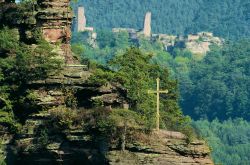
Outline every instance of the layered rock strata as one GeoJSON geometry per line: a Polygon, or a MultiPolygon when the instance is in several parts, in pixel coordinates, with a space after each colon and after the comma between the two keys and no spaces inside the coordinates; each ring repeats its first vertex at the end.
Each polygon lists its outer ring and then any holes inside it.
{"type": "Polygon", "coordinates": [[[141,165],[214,165],[210,158],[210,150],[206,143],[200,140],[196,140],[188,144],[184,135],[178,132],[174,132],[161,130],[158,132],[154,132],[143,140],[133,144],[128,144],[127,149],[125,152],[113,150],[108,153],[109,163],[111,165],[124,165],[128,164],[141,165]]]}

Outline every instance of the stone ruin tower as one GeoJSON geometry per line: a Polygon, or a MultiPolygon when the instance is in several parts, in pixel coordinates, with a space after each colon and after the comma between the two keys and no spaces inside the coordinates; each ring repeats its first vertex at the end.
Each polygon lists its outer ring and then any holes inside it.
{"type": "Polygon", "coordinates": [[[146,37],[150,37],[151,35],[151,12],[147,12],[145,16],[144,25],[143,33],[146,37]]]}
{"type": "Polygon", "coordinates": [[[93,33],[94,31],[94,27],[87,27],[86,23],[87,21],[85,14],[85,10],[83,6],[79,6],[78,8],[77,19],[77,31],[80,32],[86,31],[91,32],[93,33]]]}
{"type": "Polygon", "coordinates": [[[77,21],[78,19],[77,23],[78,27],[77,25],[77,30],[78,32],[83,31],[84,31],[86,26],[86,22],[85,11],[83,6],[79,6],[78,8],[78,12],[77,19],[78,17],[77,21]]]}

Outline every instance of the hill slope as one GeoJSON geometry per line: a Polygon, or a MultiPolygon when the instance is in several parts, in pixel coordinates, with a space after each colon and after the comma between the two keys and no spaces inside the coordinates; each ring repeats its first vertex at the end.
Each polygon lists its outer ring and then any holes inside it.
{"type": "MultiPolygon", "coordinates": [[[[86,8],[86,13],[88,24],[97,28],[129,27],[138,29],[142,28],[144,15],[147,11],[152,11],[152,29],[154,33],[181,34],[193,33],[201,31],[212,31],[216,36],[220,36],[224,38],[236,39],[241,38],[250,38],[250,29],[248,28],[250,24],[250,2],[243,0],[221,0],[223,1],[212,0],[208,1],[204,0],[184,0],[180,1],[170,0],[159,0],[155,1],[151,0],[125,0],[121,1],[113,0],[79,0],[77,4],[82,5],[86,8]]],[[[77,5],[73,3],[74,9],[77,5]]]]}

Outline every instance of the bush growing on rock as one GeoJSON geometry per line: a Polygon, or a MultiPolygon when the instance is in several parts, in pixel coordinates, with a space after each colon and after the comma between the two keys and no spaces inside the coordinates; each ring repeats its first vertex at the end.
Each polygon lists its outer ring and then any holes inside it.
{"type": "Polygon", "coordinates": [[[24,87],[28,82],[40,79],[44,79],[49,75],[58,71],[61,67],[61,61],[56,58],[57,54],[53,52],[53,48],[47,42],[43,40],[39,40],[38,45],[28,45],[24,43],[19,40],[20,37],[17,29],[12,29],[5,27],[0,30],[0,91],[0,124],[7,124],[9,128],[15,131],[17,127],[14,118],[14,114],[16,118],[21,118],[27,113],[22,111],[25,111],[27,107],[23,107],[19,105],[24,105],[25,97],[24,87]],[[15,111],[12,110],[15,108],[15,111]]]}

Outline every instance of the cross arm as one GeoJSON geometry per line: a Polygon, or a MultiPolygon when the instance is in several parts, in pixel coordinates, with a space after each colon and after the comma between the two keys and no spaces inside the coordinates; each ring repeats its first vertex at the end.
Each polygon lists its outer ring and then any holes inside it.
{"type": "Polygon", "coordinates": [[[164,91],[159,91],[159,93],[164,93],[166,94],[170,91],[166,90],[162,90],[164,91]]]}
{"type": "Polygon", "coordinates": [[[150,90],[149,89],[147,93],[149,94],[153,94],[158,92],[156,91],[150,90]]]}
{"type": "Polygon", "coordinates": [[[148,90],[148,94],[153,94],[162,93],[167,94],[168,92],[168,90],[164,90],[158,91],[148,90]]]}

